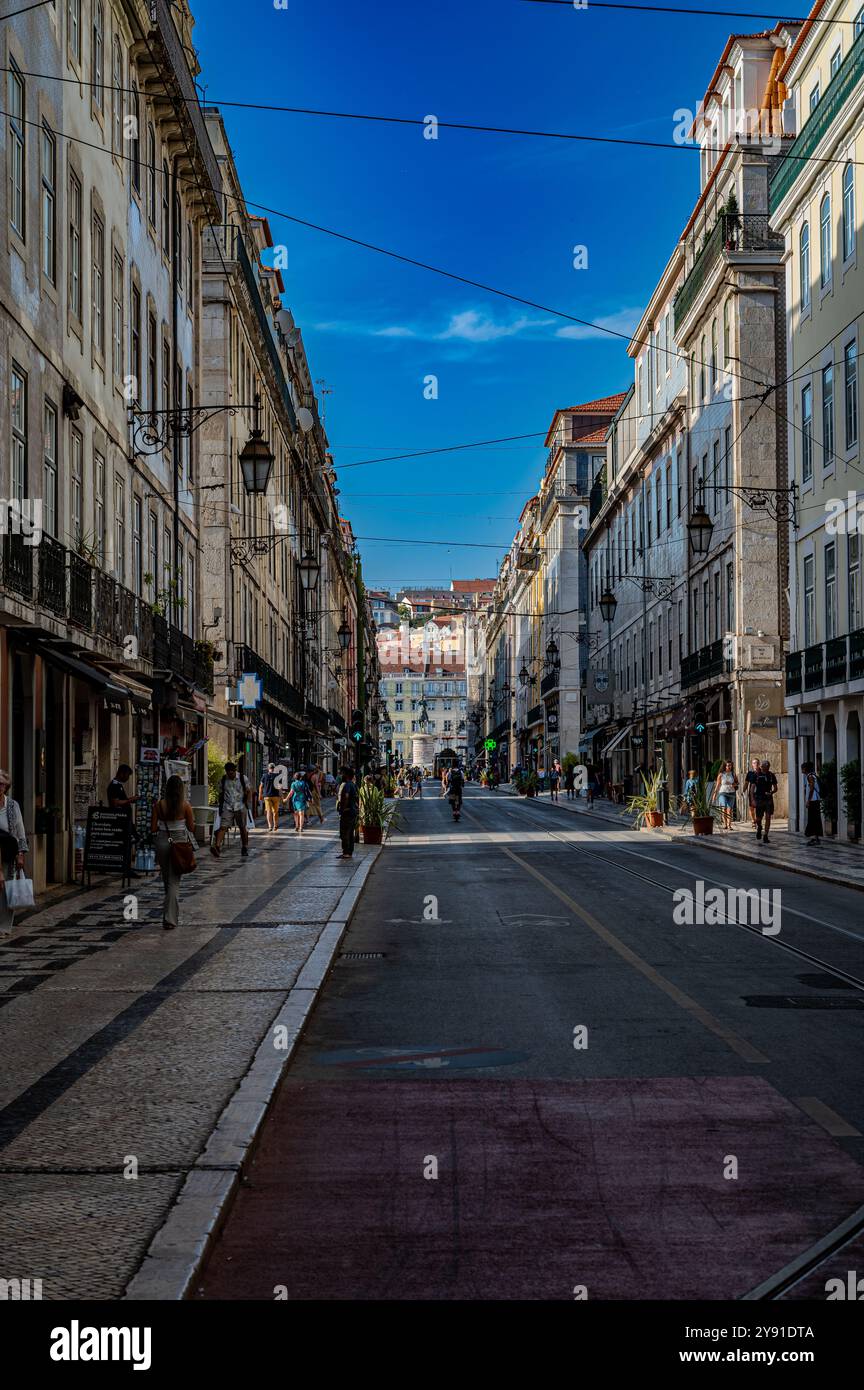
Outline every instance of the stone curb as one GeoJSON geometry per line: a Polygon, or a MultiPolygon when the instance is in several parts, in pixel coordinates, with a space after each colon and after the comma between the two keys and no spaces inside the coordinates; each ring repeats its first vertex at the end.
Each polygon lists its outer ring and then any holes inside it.
{"type": "Polygon", "coordinates": [[[348,884],[263,1041],[259,1045],[247,1073],[224,1108],[207,1143],[189,1173],[165,1221],[152,1240],[141,1265],[127,1286],[122,1301],[178,1301],[188,1298],[211,1245],[229,1211],[286,1066],[292,1056],[381,847],[373,847],[348,884]],[[275,1044],[275,1029],[284,1029],[278,1048],[275,1044]]]}
{"type": "MultiPolygon", "coordinates": [[[[828,866],[819,873],[814,867],[776,861],[769,857],[764,857],[738,847],[728,840],[715,841],[713,836],[696,836],[654,827],[649,834],[663,838],[671,843],[687,845],[695,844],[702,848],[708,848],[720,853],[759,864],[763,867],[772,867],[782,871],[824,882],[840,882],[842,886],[857,891],[864,892],[864,884],[846,879],[838,879],[836,871],[844,866],[834,866],[835,872],[831,873],[828,866]]],[[[574,816],[601,819],[610,824],[615,824],[624,829],[630,829],[620,817],[595,811],[589,812],[571,812],[574,816]]],[[[519,796],[516,792],[507,790],[504,795],[519,796]]]]}

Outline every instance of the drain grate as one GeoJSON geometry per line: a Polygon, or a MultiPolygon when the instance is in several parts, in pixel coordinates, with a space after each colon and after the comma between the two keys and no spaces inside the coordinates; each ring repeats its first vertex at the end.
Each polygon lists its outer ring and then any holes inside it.
{"type": "Polygon", "coordinates": [[[380,959],[385,958],[385,953],[381,952],[349,952],[341,952],[339,959],[348,960],[357,960],[380,959]]]}
{"type": "Polygon", "coordinates": [[[850,1010],[864,1010],[864,997],[841,997],[837,995],[818,996],[812,995],[805,996],[787,995],[758,995],[754,996],[742,996],[747,1007],[783,1009],[850,1010]]]}

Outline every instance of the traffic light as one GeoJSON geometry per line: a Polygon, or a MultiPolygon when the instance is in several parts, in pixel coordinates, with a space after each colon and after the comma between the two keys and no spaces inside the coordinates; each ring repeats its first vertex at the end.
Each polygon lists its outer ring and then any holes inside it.
{"type": "Polygon", "coordinates": [[[707,707],[705,701],[696,701],[693,710],[693,722],[694,730],[697,735],[705,735],[707,724],[707,707]]]}
{"type": "Polygon", "coordinates": [[[352,714],[349,734],[352,745],[356,746],[363,742],[364,738],[364,721],[362,712],[358,710],[354,710],[352,714]]]}

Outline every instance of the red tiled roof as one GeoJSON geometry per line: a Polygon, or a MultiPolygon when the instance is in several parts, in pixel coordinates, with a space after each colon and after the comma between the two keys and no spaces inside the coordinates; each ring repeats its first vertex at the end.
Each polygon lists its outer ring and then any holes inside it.
{"type": "Polygon", "coordinates": [[[458,593],[473,593],[490,591],[494,589],[496,581],[493,577],[492,579],[456,580],[451,581],[451,590],[458,593]]]}
{"type": "Polygon", "coordinates": [[[579,445],[590,444],[605,444],[607,432],[607,427],[602,427],[594,431],[580,437],[578,441],[579,445]]]}
{"type": "Polygon", "coordinates": [[[574,413],[589,414],[616,413],[625,399],[628,392],[623,391],[579,405],[567,407],[556,413],[574,413]]]}

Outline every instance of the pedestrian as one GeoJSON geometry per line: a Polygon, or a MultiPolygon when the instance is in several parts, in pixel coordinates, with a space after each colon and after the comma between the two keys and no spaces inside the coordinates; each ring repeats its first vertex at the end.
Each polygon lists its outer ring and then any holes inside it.
{"type": "Polygon", "coordinates": [[[359,794],[354,779],[354,769],[347,765],[342,771],[342,780],[337,791],[336,806],[339,817],[339,823],[342,851],[339,858],[344,860],[353,858],[355,831],[359,807],[359,794]]]}
{"type": "Polygon", "coordinates": [[[550,770],[550,801],[559,801],[559,792],[562,770],[560,762],[556,758],[552,764],[550,770]]]}
{"type": "Polygon", "coordinates": [[[323,770],[316,763],[311,769],[309,779],[311,795],[310,801],[311,807],[311,814],[317,815],[320,823],[324,821],[322,806],[323,770]]]}
{"type": "Polygon", "coordinates": [[[714,786],[713,795],[721,809],[722,821],[722,828],[731,831],[736,794],[739,784],[732,760],[726,760],[717,775],[714,786]]]}
{"type": "Polygon", "coordinates": [[[118,767],[115,777],[108,783],[106,795],[108,804],[111,809],[123,811],[129,820],[129,863],[126,867],[129,877],[139,877],[138,873],[131,867],[133,852],[133,841],[137,841],[138,836],[133,823],[133,813],[132,809],[139,801],[139,797],[129,797],[126,788],[125,784],[134,771],[128,764],[122,763],[118,767]]]}
{"type": "Polygon", "coordinates": [[[760,768],[754,788],[754,803],[756,814],[756,841],[762,840],[765,845],[769,842],[769,832],[774,809],[774,794],[777,789],[777,778],[771,769],[769,760],[765,760],[760,763],[760,768]],[[763,819],[765,823],[764,834],[762,829],[763,819]]]}
{"type": "Polygon", "coordinates": [[[568,762],[564,775],[564,782],[567,801],[575,798],[575,767],[573,763],[568,762]]]}
{"type": "Polygon", "coordinates": [[[805,762],[800,765],[804,780],[804,800],[806,811],[805,833],[808,846],[821,846],[823,830],[821,811],[821,794],[819,782],[813,762],[805,762]]]}
{"type": "Polygon", "coordinates": [[[7,902],[5,882],[7,878],[12,878],[19,869],[24,869],[25,856],[29,849],[19,804],[8,794],[11,787],[11,776],[4,770],[0,769],[0,937],[8,937],[12,930],[14,915],[7,902]]]}
{"type": "Polygon", "coordinates": [[[221,853],[221,847],[225,831],[231,826],[236,826],[240,833],[241,843],[241,857],[248,857],[248,802],[250,789],[248,781],[242,773],[238,773],[237,765],[229,760],[225,765],[225,772],[220,782],[218,801],[219,826],[210,847],[214,857],[219,858],[221,853]]]}
{"type": "Polygon", "coordinates": [[[755,831],[756,825],[755,789],[761,766],[759,757],[753,757],[745,777],[745,788],[747,796],[748,810],[752,824],[755,831]]]}
{"type": "Polygon", "coordinates": [[[310,788],[303,769],[299,769],[290,787],[290,802],[292,807],[296,832],[302,834],[304,829],[307,811],[310,799],[310,788]]]}
{"type": "Polygon", "coordinates": [[[693,812],[693,808],[699,785],[697,774],[695,769],[690,769],[685,780],[682,797],[682,809],[692,816],[693,812]]]}
{"type": "Polygon", "coordinates": [[[277,774],[274,762],[269,762],[266,771],[262,773],[261,779],[258,791],[259,799],[263,801],[264,805],[268,831],[277,832],[279,827],[279,816],[280,800],[277,787],[277,774]]]}
{"type": "Polygon", "coordinates": [[[193,806],[186,800],[184,780],[178,775],[173,775],[167,779],[163,796],[153,805],[151,831],[156,837],[156,858],[162,873],[164,889],[163,916],[163,930],[173,930],[179,925],[179,888],[182,874],[195,867],[195,860],[191,848],[196,844],[193,806]]]}

